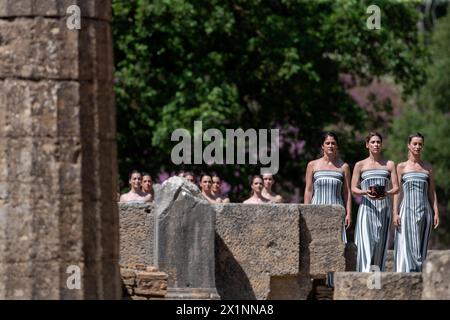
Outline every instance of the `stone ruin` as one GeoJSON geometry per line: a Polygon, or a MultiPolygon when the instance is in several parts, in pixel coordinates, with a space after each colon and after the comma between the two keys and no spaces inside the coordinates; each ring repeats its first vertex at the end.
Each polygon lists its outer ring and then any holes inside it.
{"type": "Polygon", "coordinates": [[[381,275],[381,290],[371,290],[366,287],[372,274],[348,272],[354,263],[354,250],[346,250],[340,239],[343,209],[338,207],[290,204],[274,205],[246,205],[240,204],[208,205],[195,187],[177,178],[168,181],[162,188],[154,204],[136,205],[121,204],[119,210],[115,201],[117,166],[110,0],[0,0],[0,299],[304,299],[322,295],[330,298],[330,291],[323,284],[327,273],[334,272],[334,299],[450,299],[450,251],[431,252],[422,273],[410,274],[386,272],[381,275]],[[71,30],[68,26],[67,7],[77,4],[81,14],[81,29],[71,30]]]}
{"type": "MultiPolygon", "coordinates": [[[[393,273],[393,253],[389,250],[385,272],[380,273],[378,278],[372,273],[351,272],[355,269],[356,252],[353,244],[345,246],[341,239],[342,221],[345,214],[344,209],[338,206],[303,205],[297,204],[269,204],[257,205],[235,204],[208,204],[194,185],[179,177],[173,177],[163,183],[154,204],[120,204],[120,263],[122,267],[137,265],[142,267],[150,266],[167,274],[166,295],[154,298],[181,299],[268,300],[273,299],[297,300],[312,299],[450,299],[450,251],[430,251],[423,273],[393,273]],[[333,275],[333,289],[325,286],[326,274],[333,275]]],[[[128,286],[126,291],[130,299],[143,299],[142,295],[137,294],[128,286]]]]}

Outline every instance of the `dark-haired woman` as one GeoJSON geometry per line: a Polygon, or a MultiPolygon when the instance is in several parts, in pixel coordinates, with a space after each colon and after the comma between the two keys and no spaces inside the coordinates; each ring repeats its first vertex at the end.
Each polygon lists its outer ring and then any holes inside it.
{"type": "Polygon", "coordinates": [[[212,195],[216,202],[224,203],[228,203],[231,201],[230,200],[226,195],[222,194],[221,189],[222,181],[220,177],[216,174],[213,174],[212,177],[212,187],[211,191],[212,195]]]}
{"type": "Polygon", "coordinates": [[[391,218],[391,201],[390,196],[398,193],[398,186],[396,170],[394,162],[383,158],[381,154],[382,144],[382,135],[376,132],[371,132],[366,138],[366,147],[369,152],[369,157],[356,163],[353,172],[351,189],[353,194],[363,196],[358,211],[355,232],[355,243],[357,247],[357,262],[356,271],[362,272],[379,271],[384,271],[391,218]]]}
{"type": "Polygon", "coordinates": [[[262,194],[263,186],[263,178],[259,175],[255,175],[257,176],[252,177],[251,186],[252,191],[251,193],[251,197],[243,202],[245,204],[256,204],[267,203],[271,202],[270,199],[265,198],[262,194]]]}
{"type": "Polygon", "coordinates": [[[145,194],[150,196],[150,201],[153,201],[154,197],[153,182],[150,174],[143,171],[142,176],[141,189],[145,194]]]}
{"type": "Polygon", "coordinates": [[[393,223],[396,229],[394,248],[394,271],[399,272],[421,272],[423,264],[427,255],[427,248],[432,224],[436,230],[439,224],[438,204],[435,189],[432,166],[428,163],[424,163],[421,158],[421,153],[424,146],[424,136],[419,133],[409,135],[408,142],[408,160],[398,164],[397,170],[401,187],[401,192],[394,197],[393,223]]]}
{"type": "Polygon", "coordinates": [[[342,206],[346,209],[346,213],[342,237],[343,242],[347,243],[346,230],[351,224],[351,206],[350,183],[350,170],[348,164],[342,161],[337,155],[338,143],[337,135],[332,132],[328,132],[323,135],[321,142],[321,146],[323,154],[321,158],[308,162],[305,179],[306,183],[304,195],[304,204],[334,204],[342,206]]]}
{"type": "Polygon", "coordinates": [[[275,182],[272,174],[268,173],[262,175],[263,179],[263,186],[262,195],[266,198],[275,203],[281,203],[283,202],[283,198],[279,195],[272,191],[272,187],[274,183],[275,182]]]}

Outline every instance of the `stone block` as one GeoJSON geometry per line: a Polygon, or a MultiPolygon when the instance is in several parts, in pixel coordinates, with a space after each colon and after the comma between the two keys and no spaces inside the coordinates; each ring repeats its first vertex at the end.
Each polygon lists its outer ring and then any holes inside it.
{"type": "Polygon", "coordinates": [[[340,206],[335,205],[331,206],[317,205],[298,205],[300,212],[300,231],[301,235],[300,244],[300,272],[303,274],[309,274],[314,278],[324,278],[329,271],[345,271],[346,264],[345,257],[345,245],[341,238],[345,214],[345,210],[340,206]]]}
{"type": "Polygon", "coordinates": [[[142,271],[138,271],[136,274],[136,278],[142,282],[144,282],[154,280],[166,280],[168,279],[168,275],[166,273],[162,272],[152,272],[142,271]]]}
{"type": "Polygon", "coordinates": [[[334,274],[334,300],[417,300],[421,299],[423,286],[421,273],[399,273],[389,272],[371,273],[349,272],[338,272],[334,274]]]}
{"type": "Polygon", "coordinates": [[[132,278],[134,279],[136,275],[134,271],[127,268],[120,268],[121,276],[124,279],[128,279],[132,278]]]}
{"type": "Polygon", "coordinates": [[[100,83],[107,82],[107,91],[112,91],[113,71],[112,39],[110,26],[107,22],[98,20],[87,20],[80,31],[73,31],[68,29],[64,20],[36,17],[35,19],[19,18],[11,20],[0,20],[0,62],[0,78],[21,78],[35,80],[78,80],[91,81],[95,79],[100,83]]]}
{"type": "Polygon", "coordinates": [[[450,250],[436,250],[428,252],[427,258],[424,264],[422,272],[423,276],[423,288],[422,299],[427,300],[450,300],[450,250]]]}
{"type": "Polygon", "coordinates": [[[159,270],[169,273],[168,286],[172,291],[168,290],[168,299],[189,298],[184,294],[203,292],[213,298],[218,298],[215,286],[214,261],[214,235],[215,213],[212,207],[201,194],[197,187],[180,177],[172,177],[164,182],[155,197],[155,239],[154,264],[159,270]],[[178,295],[181,289],[183,295],[178,295]]]}
{"type": "Polygon", "coordinates": [[[58,82],[45,80],[39,81],[34,81],[11,79],[7,79],[0,82],[0,100],[4,108],[0,114],[0,136],[4,136],[23,137],[28,136],[49,138],[50,137],[68,137],[72,138],[79,135],[79,111],[80,107],[79,102],[79,83],[72,81],[64,81],[58,82]]]}
{"type": "Polygon", "coordinates": [[[120,258],[119,262],[121,266],[128,266],[135,265],[136,263],[144,265],[142,266],[153,264],[154,237],[154,206],[152,203],[148,204],[135,204],[119,203],[120,229],[120,258]]]}
{"type": "Polygon", "coordinates": [[[41,0],[22,0],[6,1],[0,1],[0,18],[5,17],[7,18],[35,16],[58,17],[68,17],[72,15],[66,11],[72,5],[77,5],[80,9],[80,13],[82,18],[81,23],[81,27],[83,27],[83,18],[93,18],[110,21],[112,12],[111,7],[111,0],[41,0]]]}
{"type": "Polygon", "coordinates": [[[267,300],[306,300],[310,294],[312,289],[312,279],[308,276],[276,276],[270,278],[270,291],[267,300]]]}
{"type": "Polygon", "coordinates": [[[300,220],[298,206],[287,204],[279,205],[271,204],[261,205],[227,204],[225,205],[216,205],[216,282],[219,295],[224,299],[267,299],[270,292],[271,277],[295,275],[299,274],[300,234],[300,220]]]}
{"type": "Polygon", "coordinates": [[[17,18],[13,20],[0,20],[0,38],[3,40],[0,46],[0,78],[12,77],[10,78],[19,77],[29,79],[77,79],[79,76],[78,42],[79,33],[68,30],[63,20],[39,18],[31,19],[21,18],[17,18]]]}
{"type": "Polygon", "coordinates": [[[81,290],[72,290],[67,286],[67,282],[71,283],[70,279],[71,273],[67,273],[67,267],[70,265],[76,265],[80,267],[80,274],[83,275],[85,266],[81,263],[69,262],[64,262],[60,260],[54,261],[47,261],[11,263],[0,263],[0,274],[3,275],[2,288],[0,286],[0,299],[21,300],[28,300],[31,296],[34,299],[54,300],[59,299],[82,299],[84,291],[83,283],[81,280],[81,290]]]}

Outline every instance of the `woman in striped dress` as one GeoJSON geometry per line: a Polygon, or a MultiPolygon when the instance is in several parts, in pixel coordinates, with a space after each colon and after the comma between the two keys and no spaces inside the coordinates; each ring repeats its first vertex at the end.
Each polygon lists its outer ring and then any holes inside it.
{"type": "Polygon", "coordinates": [[[335,133],[328,132],[323,135],[321,145],[323,156],[320,158],[309,162],[307,167],[305,179],[306,183],[304,195],[304,204],[335,204],[340,205],[346,209],[346,213],[342,237],[343,242],[347,243],[346,230],[351,224],[351,205],[350,182],[350,170],[348,164],[343,162],[337,155],[338,139],[335,133]]]}
{"type": "Polygon", "coordinates": [[[387,250],[387,244],[391,219],[391,200],[389,196],[398,192],[398,183],[395,165],[393,161],[383,159],[381,155],[382,141],[382,136],[376,132],[371,132],[366,139],[366,147],[369,151],[369,157],[355,164],[352,180],[352,194],[362,196],[362,199],[358,211],[355,232],[355,243],[357,247],[357,262],[356,271],[362,272],[379,271],[384,271],[384,266],[387,250]],[[374,193],[374,186],[382,186],[378,194],[374,193]]]}
{"type": "Polygon", "coordinates": [[[426,259],[428,242],[431,230],[431,224],[436,229],[439,223],[438,206],[433,175],[433,171],[431,165],[424,163],[421,159],[421,153],[424,143],[424,137],[419,132],[408,137],[408,146],[409,152],[407,161],[403,162],[398,165],[398,170],[401,187],[401,193],[394,198],[393,222],[396,229],[394,251],[394,271],[401,272],[421,272],[424,260],[426,259]],[[400,211],[398,208],[401,200],[400,211]]]}

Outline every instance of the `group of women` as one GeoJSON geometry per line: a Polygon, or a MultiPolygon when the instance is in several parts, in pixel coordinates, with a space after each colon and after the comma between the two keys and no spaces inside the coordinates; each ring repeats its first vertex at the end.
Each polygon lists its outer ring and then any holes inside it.
{"type": "MultiPolygon", "coordinates": [[[[436,229],[439,223],[438,207],[432,167],[421,160],[421,153],[424,146],[424,136],[419,133],[408,136],[408,159],[396,166],[394,162],[383,158],[381,154],[382,146],[382,136],[374,131],[366,137],[366,146],[369,154],[367,158],[356,163],[352,176],[348,165],[338,157],[338,138],[334,133],[328,132],[323,136],[322,143],[323,156],[308,163],[306,174],[306,184],[304,198],[305,204],[334,204],[343,206],[346,210],[344,225],[347,229],[351,224],[351,194],[361,197],[355,229],[355,243],[357,247],[357,271],[368,272],[375,266],[383,272],[387,250],[387,245],[391,223],[395,226],[394,259],[394,272],[420,272],[427,253],[427,246],[432,226],[436,229]]],[[[345,227],[342,240],[346,241],[345,227]]]]}
{"type": "MultiPolygon", "coordinates": [[[[368,272],[375,267],[384,272],[390,226],[395,226],[394,259],[395,272],[420,272],[426,256],[428,241],[432,227],[437,228],[439,222],[438,207],[432,167],[420,159],[424,143],[424,136],[419,133],[408,136],[408,159],[396,166],[393,161],[384,159],[381,153],[383,140],[381,134],[372,131],[366,138],[365,145],[368,150],[368,157],[356,163],[351,176],[349,165],[338,157],[338,136],[334,133],[328,132],[323,135],[321,143],[322,153],[321,157],[308,163],[305,177],[306,183],[304,197],[304,204],[333,204],[343,206],[346,212],[343,224],[342,241],[347,242],[346,231],[352,223],[352,195],[361,199],[357,216],[355,232],[355,243],[357,247],[357,271],[368,272]]],[[[275,180],[271,174],[253,176],[251,183],[251,195],[244,203],[249,204],[272,203],[283,203],[282,197],[271,190],[275,180]]],[[[154,199],[151,176],[134,171],[129,175],[131,191],[120,196],[120,202],[148,202],[154,199]]],[[[216,174],[203,174],[200,179],[200,186],[203,196],[211,203],[227,203],[231,200],[221,192],[222,179],[216,174]]],[[[194,174],[184,172],[180,175],[195,184],[194,174]]]]}

